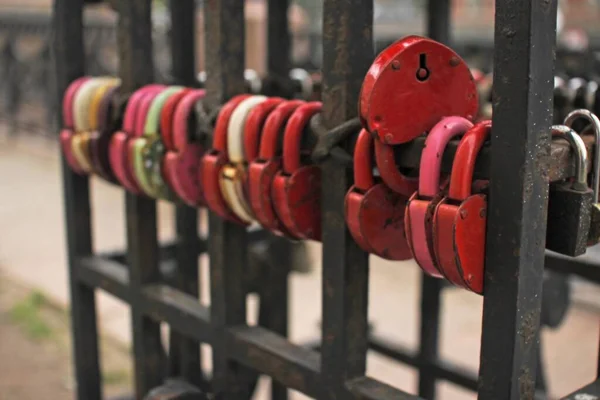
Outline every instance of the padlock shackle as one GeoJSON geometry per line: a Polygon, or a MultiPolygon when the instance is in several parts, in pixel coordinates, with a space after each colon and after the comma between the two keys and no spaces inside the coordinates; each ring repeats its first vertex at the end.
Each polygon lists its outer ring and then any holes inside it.
{"type": "Polygon", "coordinates": [[[244,145],[243,145],[246,161],[250,162],[254,161],[258,156],[264,126],[267,119],[271,112],[285,100],[279,97],[271,97],[255,107],[251,110],[246,119],[244,135],[244,145]]]}
{"type": "Polygon", "coordinates": [[[442,157],[445,149],[449,141],[453,138],[466,132],[473,127],[473,123],[465,118],[457,116],[445,117],[432,128],[427,137],[421,157],[420,166],[419,187],[418,191],[420,196],[431,198],[435,196],[440,190],[440,181],[442,157]]]}
{"type": "Polygon", "coordinates": [[[113,82],[109,82],[102,85],[94,92],[91,98],[88,114],[88,125],[91,131],[94,131],[98,129],[98,114],[99,108],[106,93],[112,88],[120,84],[120,80],[113,82]]]}
{"type": "Polygon", "coordinates": [[[152,91],[150,91],[143,96],[139,103],[137,114],[135,128],[133,133],[135,137],[140,137],[145,136],[144,134],[145,130],[147,117],[153,101],[160,93],[166,89],[164,86],[163,88],[152,91]]]}
{"type": "Polygon", "coordinates": [[[404,175],[397,167],[396,162],[394,148],[381,142],[380,140],[375,140],[375,154],[376,164],[380,175],[385,184],[391,189],[397,193],[410,197],[418,188],[418,178],[409,177],[404,175]]]}
{"type": "Polygon", "coordinates": [[[354,149],[353,161],[354,171],[354,187],[364,192],[365,192],[375,185],[375,180],[373,176],[373,162],[374,140],[371,134],[365,129],[360,129],[354,149]]]}
{"type": "Polygon", "coordinates": [[[291,114],[300,106],[307,102],[300,100],[291,100],[283,102],[279,105],[270,113],[265,122],[263,129],[262,137],[260,141],[259,158],[262,160],[268,160],[276,156],[278,152],[278,147],[281,135],[283,135],[285,126],[291,114]]]}
{"type": "Polygon", "coordinates": [[[148,111],[144,127],[143,135],[147,137],[159,137],[160,119],[162,110],[169,98],[184,90],[185,88],[181,86],[170,86],[161,91],[152,101],[148,111]]]}
{"type": "Polygon", "coordinates": [[[137,119],[137,113],[139,108],[140,102],[146,94],[155,90],[159,90],[163,85],[156,85],[147,85],[135,91],[129,98],[127,104],[125,108],[123,124],[122,131],[131,136],[134,133],[137,119]]]}
{"type": "Polygon", "coordinates": [[[226,152],[227,148],[227,135],[229,122],[232,114],[240,103],[250,96],[249,94],[243,94],[239,95],[236,95],[224,104],[219,112],[215,125],[213,136],[213,150],[221,152],[226,152]]]}
{"type": "Polygon", "coordinates": [[[103,95],[98,108],[98,116],[97,129],[100,133],[104,133],[108,129],[110,128],[110,119],[108,114],[112,104],[112,100],[117,92],[120,88],[119,84],[108,89],[103,95]]]}
{"type": "Polygon", "coordinates": [[[472,128],[465,133],[458,146],[453,163],[450,180],[448,197],[453,200],[462,201],[466,199],[472,194],[471,190],[476,160],[479,153],[485,142],[490,135],[492,127],[492,121],[486,120],[478,123],[472,128]]]}
{"type": "Polygon", "coordinates": [[[174,116],[177,107],[184,97],[194,89],[186,88],[174,95],[169,97],[161,111],[160,122],[160,131],[161,137],[166,149],[171,150],[175,149],[174,140],[174,116]]]}
{"type": "Polygon", "coordinates": [[[91,100],[97,89],[113,80],[112,78],[102,77],[96,77],[84,82],[75,95],[73,103],[74,123],[74,132],[84,132],[90,130],[89,119],[91,100]]]}
{"type": "Polygon", "coordinates": [[[232,114],[228,125],[227,148],[228,157],[231,162],[237,164],[243,164],[246,160],[244,152],[244,139],[246,122],[248,115],[252,110],[254,108],[267,100],[267,96],[257,95],[253,95],[240,103],[236,108],[232,114]]]}
{"type": "Polygon", "coordinates": [[[188,128],[189,116],[192,112],[196,103],[205,97],[206,91],[203,89],[196,89],[188,92],[178,103],[175,107],[175,110],[172,119],[172,127],[173,131],[172,138],[174,148],[179,151],[183,151],[189,143],[190,136],[189,135],[188,128]]]}
{"type": "Polygon", "coordinates": [[[581,119],[587,120],[592,126],[595,138],[595,145],[592,169],[593,181],[592,180],[593,198],[593,203],[598,203],[599,192],[600,188],[600,121],[596,115],[588,110],[582,109],[571,111],[565,118],[564,125],[571,128],[576,120],[581,119]]]}
{"type": "Polygon", "coordinates": [[[322,103],[318,101],[313,101],[302,105],[295,110],[289,120],[285,129],[283,145],[283,172],[290,174],[301,168],[301,143],[305,128],[308,124],[311,118],[322,110],[322,103]]]}
{"type": "Polygon", "coordinates": [[[586,168],[588,159],[587,149],[583,140],[573,129],[565,125],[556,125],[551,127],[551,134],[553,138],[558,137],[562,138],[568,141],[571,147],[576,154],[575,180],[573,184],[576,190],[585,190],[588,188],[587,181],[587,172],[586,168]]]}
{"type": "Polygon", "coordinates": [[[64,128],[68,129],[72,129],[74,125],[73,104],[74,98],[76,94],[83,84],[91,78],[87,76],[83,76],[72,81],[67,88],[63,96],[62,109],[62,113],[64,128]]]}

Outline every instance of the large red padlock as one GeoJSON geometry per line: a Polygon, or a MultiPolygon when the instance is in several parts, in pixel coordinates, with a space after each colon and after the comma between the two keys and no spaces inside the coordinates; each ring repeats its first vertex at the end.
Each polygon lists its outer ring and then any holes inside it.
{"type": "Polygon", "coordinates": [[[434,213],[433,226],[433,236],[434,250],[440,270],[447,279],[454,284],[480,294],[483,292],[485,246],[487,207],[487,199],[485,194],[472,194],[473,175],[476,160],[480,150],[491,132],[491,121],[487,120],[478,123],[464,135],[457,149],[450,178],[448,196],[439,202],[434,213]]]}
{"type": "Polygon", "coordinates": [[[408,243],[414,259],[425,273],[438,278],[443,277],[436,262],[433,247],[433,233],[432,224],[433,214],[438,203],[444,195],[440,190],[441,163],[443,154],[447,144],[451,139],[468,131],[474,125],[468,120],[461,117],[446,117],[434,126],[427,137],[420,161],[419,188],[411,197],[408,203],[404,222],[406,229],[408,243]]]}
{"type": "Polygon", "coordinates": [[[321,240],[321,171],[318,165],[303,165],[301,159],[301,144],[304,130],[312,117],[322,110],[322,102],[309,102],[298,107],[293,113],[286,126],[284,135],[282,169],[278,172],[273,181],[271,193],[274,208],[279,219],[287,229],[297,237],[319,241],[321,240]]]}
{"type": "MultiPolygon", "coordinates": [[[[204,204],[204,200],[202,190],[201,175],[201,159],[204,152],[203,146],[199,143],[191,141],[188,129],[189,118],[196,103],[205,96],[205,91],[201,89],[190,91],[183,97],[175,109],[174,116],[171,116],[172,124],[172,136],[173,142],[176,146],[175,150],[167,150],[166,154],[163,161],[163,169],[166,180],[177,195],[187,204],[191,206],[198,206],[204,204]]],[[[165,137],[164,131],[160,133],[165,137]]],[[[168,115],[164,118],[169,119],[168,115]]]]}
{"type": "Polygon", "coordinates": [[[477,115],[478,99],[476,86],[468,66],[453,50],[433,40],[417,36],[408,36],[392,44],[378,55],[366,75],[361,89],[359,105],[359,114],[365,128],[378,137],[381,142],[390,145],[395,145],[408,142],[432,128],[444,116],[454,115],[472,119],[477,115]]]}
{"type": "Polygon", "coordinates": [[[277,234],[294,238],[298,238],[284,226],[277,216],[271,195],[273,182],[276,176],[282,167],[282,151],[280,147],[288,119],[296,109],[306,102],[299,100],[281,102],[269,115],[264,124],[260,145],[258,157],[251,162],[249,166],[248,190],[251,207],[257,220],[264,227],[277,234]]]}
{"type": "Polygon", "coordinates": [[[388,260],[406,260],[411,258],[411,254],[407,244],[404,229],[404,217],[407,197],[391,190],[384,184],[376,181],[373,175],[373,164],[374,140],[370,133],[363,128],[359,134],[354,151],[354,185],[347,194],[345,200],[345,217],[350,233],[362,249],[388,260]]]}
{"type": "Polygon", "coordinates": [[[72,151],[72,142],[74,122],[73,111],[73,101],[76,94],[79,89],[84,83],[90,79],[89,77],[82,77],[73,81],[68,87],[63,97],[62,109],[63,121],[63,128],[60,133],[60,143],[65,159],[70,167],[75,173],[83,175],[85,172],[79,164],[72,151]]]}
{"type": "Polygon", "coordinates": [[[201,176],[200,180],[203,186],[205,201],[209,209],[221,217],[229,221],[243,225],[248,225],[238,218],[229,208],[221,192],[220,183],[220,176],[222,168],[228,163],[227,146],[227,140],[228,126],[232,115],[238,105],[251,95],[243,94],[234,97],[223,105],[219,113],[215,126],[213,140],[213,148],[202,157],[201,176]]]}
{"type": "Polygon", "coordinates": [[[117,132],[112,136],[109,147],[109,157],[112,168],[118,181],[129,191],[135,194],[141,194],[142,192],[134,178],[129,165],[128,141],[134,134],[140,101],[150,92],[159,90],[164,86],[160,85],[148,85],[139,89],[131,95],[125,109],[122,130],[117,132]]]}

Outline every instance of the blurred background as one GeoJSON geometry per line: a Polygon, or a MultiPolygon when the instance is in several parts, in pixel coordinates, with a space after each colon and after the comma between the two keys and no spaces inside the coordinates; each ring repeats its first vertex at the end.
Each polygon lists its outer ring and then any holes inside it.
{"type": "MultiPolygon", "coordinates": [[[[65,399],[73,397],[68,316],[69,308],[60,173],[57,112],[58,98],[55,88],[51,44],[51,0],[0,0],[0,196],[0,361],[0,399],[65,399]]],[[[556,308],[564,307],[565,313],[556,327],[543,329],[542,354],[551,398],[557,398],[594,379],[600,310],[599,288],[584,281],[560,277],[555,286],[556,308]]],[[[375,333],[401,345],[415,348],[418,339],[419,271],[412,262],[394,263],[371,257],[370,313],[375,333]]],[[[600,64],[600,0],[560,0],[557,62],[559,73],[596,80],[600,64]]],[[[482,299],[461,290],[443,291],[441,353],[444,358],[475,372],[478,365],[482,299]]],[[[103,377],[108,396],[127,394],[132,383],[131,369],[129,311],[125,305],[105,294],[99,294],[98,316],[102,332],[103,377]]],[[[490,0],[453,0],[453,46],[470,64],[486,73],[492,71],[494,2],[490,0]]],[[[314,342],[319,336],[321,278],[319,244],[309,244],[313,268],[291,274],[291,341],[302,344],[314,342]]],[[[98,4],[87,7],[85,17],[86,65],[89,75],[116,75],[118,64],[115,33],[116,15],[109,6],[98,4]]],[[[317,72],[322,58],[321,39],[322,0],[295,0],[290,9],[293,66],[317,72]]],[[[92,177],[92,199],[94,215],[94,246],[103,252],[124,249],[125,241],[123,190],[92,177]]],[[[375,40],[378,51],[404,35],[425,33],[424,0],[376,0],[375,5],[375,40]]],[[[246,29],[247,67],[263,74],[265,70],[266,6],[264,0],[246,0],[246,29]]],[[[154,47],[157,81],[170,82],[169,21],[167,1],[154,1],[154,47]]],[[[415,371],[376,354],[369,354],[368,374],[407,391],[415,392],[415,371]]],[[[159,202],[160,240],[174,238],[173,205],[159,202]]],[[[203,1],[198,1],[197,30],[197,71],[203,70],[203,1]]],[[[440,383],[441,399],[475,399],[475,395],[452,385],[440,383]]],[[[209,303],[207,260],[201,259],[202,302],[209,303]]]]}

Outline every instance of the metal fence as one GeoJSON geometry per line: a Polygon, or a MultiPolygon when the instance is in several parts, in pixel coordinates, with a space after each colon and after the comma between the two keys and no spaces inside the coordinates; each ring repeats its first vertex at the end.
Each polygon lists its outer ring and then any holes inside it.
{"type": "MultiPolygon", "coordinates": [[[[92,220],[88,178],[73,174],[65,163],[63,168],[77,395],[82,400],[102,399],[95,290],[102,289],[131,305],[135,375],[135,397],[139,400],[170,377],[181,377],[215,399],[250,398],[260,373],[273,378],[272,399],[286,399],[288,387],[319,399],[434,399],[438,380],[445,380],[478,392],[478,399],[532,399],[536,390],[543,267],[600,281],[600,269],[577,260],[544,253],[548,181],[568,177],[573,167],[567,147],[550,151],[549,128],[551,123],[554,44],[556,1],[497,0],[494,59],[494,130],[491,145],[482,153],[476,175],[490,179],[483,328],[479,377],[447,364],[438,356],[441,281],[423,276],[421,291],[420,339],[418,351],[412,352],[369,338],[368,322],[369,256],[357,246],[344,225],[343,199],[352,183],[352,172],[332,156],[322,163],[322,265],[322,337],[318,349],[295,345],[287,340],[287,279],[289,259],[277,255],[278,265],[254,269],[248,259],[251,244],[268,233],[252,232],[210,214],[208,238],[199,237],[197,227],[198,210],[182,206],[177,208],[177,241],[164,248],[157,243],[156,201],[126,193],[124,198],[127,218],[127,258],[95,254],[92,244],[92,220]],[[418,393],[413,395],[365,376],[367,349],[372,348],[419,369],[418,393]],[[210,308],[199,303],[197,255],[206,251],[210,259],[210,308]],[[259,325],[247,326],[246,297],[249,292],[259,293],[261,304],[259,325]],[[201,375],[199,343],[212,346],[212,378],[201,375]],[[164,280],[159,260],[173,257],[178,265],[170,282],[164,280]],[[167,322],[172,334],[167,355],[161,344],[160,323],[167,322]]],[[[374,56],[372,31],[373,3],[365,0],[323,0],[323,124],[330,129],[356,117],[358,96],[363,78],[374,56]]],[[[211,0],[206,2],[206,37],[207,103],[214,107],[244,90],[244,17],[242,0],[211,0]]],[[[121,91],[125,95],[154,80],[150,1],[145,0],[116,1],[119,13],[117,32],[121,91]]],[[[54,45],[58,91],[61,95],[72,80],[86,74],[82,18],[83,0],[54,0],[54,45]]],[[[174,23],[171,38],[172,76],[177,84],[195,86],[193,0],[172,0],[170,7],[174,23]]],[[[268,75],[287,77],[290,39],[287,29],[287,0],[271,1],[268,6],[268,75]]],[[[449,0],[428,1],[428,35],[441,42],[450,43],[449,0]]],[[[416,168],[423,143],[418,141],[403,149],[402,165],[416,168]]],[[[580,395],[600,396],[598,381],[567,399],[598,398],[580,395]]],[[[324,138],[313,132],[315,140],[324,138]]]]}

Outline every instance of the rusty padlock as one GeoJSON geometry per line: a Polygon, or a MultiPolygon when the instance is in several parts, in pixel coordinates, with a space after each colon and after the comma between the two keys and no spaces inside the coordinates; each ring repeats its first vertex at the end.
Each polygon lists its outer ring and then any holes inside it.
{"type": "Polygon", "coordinates": [[[144,192],[151,197],[171,200],[175,198],[174,194],[164,180],[162,172],[162,166],[165,150],[164,146],[160,137],[159,128],[161,111],[169,97],[174,95],[185,89],[179,86],[171,86],[162,91],[149,101],[149,106],[146,113],[146,102],[142,103],[140,111],[140,117],[147,115],[144,119],[139,118],[138,122],[143,121],[143,129],[136,132],[144,132],[141,136],[131,141],[131,154],[134,172],[137,180],[144,192]]]}
{"type": "Polygon", "coordinates": [[[174,149],[169,149],[165,143],[167,150],[163,163],[165,179],[182,201],[191,206],[197,206],[205,204],[202,190],[200,165],[204,149],[202,144],[192,140],[188,128],[189,119],[197,102],[206,95],[203,89],[184,91],[186,94],[182,97],[176,94],[171,97],[163,109],[161,134],[164,144],[165,136],[174,145],[174,149]],[[170,99],[181,97],[175,108],[167,107],[170,99]],[[172,135],[168,131],[172,129],[172,135]]]}
{"type": "Polygon", "coordinates": [[[130,161],[129,143],[136,135],[136,128],[139,112],[140,105],[145,96],[163,89],[164,85],[148,85],[139,89],[132,94],[126,106],[124,116],[122,130],[115,133],[111,139],[109,150],[109,156],[112,168],[118,181],[129,191],[135,194],[141,194],[143,193],[136,180],[133,174],[130,161]]]}
{"type": "Polygon", "coordinates": [[[373,164],[374,140],[370,133],[364,129],[359,134],[355,145],[353,158],[354,168],[354,185],[345,196],[345,218],[350,232],[356,242],[363,250],[389,260],[406,260],[411,258],[404,229],[404,217],[407,197],[390,190],[385,184],[377,181],[373,175],[373,164]]]}
{"type": "Polygon", "coordinates": [[[442,117],[453,115],[472,119],[477,115],[478,99],[476,86],[468,66],[453,50],[433,40],[417,36],[408,36],[391,45],[378,55],[366,75],[361,89],[359,105],[359,114],[364,127],[370,132],[376,135],[383,144],[394,145],[408,142],[432,128],[442,117]]]}
{"type": "Polygon", "coordinates": [[[113,106],[113,100],[120,87],[118,84],[97,95],[99,98],[94,99],[98,104],[96,116],[97,122],[91,121],[92,126],[96,125],[96,129],[91,133],[89,144],[91,159],[94,169],[103,177],[107,180],[113,183],[117,183],[114,173],[110,164],[109,155],[109,144],[112,136],[115,131],[112,120],[113,106]]]}
{"type": "Polygon", "coordinates": [[[63,124],[63,128],[60,133],[60,143],[65,160],[70,167],[75,173],[83,175],[85,172],[78,162],[73,153],[71,144],[74,131],[73,101],[76,94],[83,84],[91,78],[88,77],[82,77],[73,81],[68,87],[63,97],[62,108],[63,124]]]}
{"type": "Polygon", "coordinates": [[[277,234],[294,238],[298,238],[287,229],[279,219],[276,213],[271,195],[274,178],[282,168],[282,154],[281,145],[288,119],[297,108],[306,103],[299,100],[283,101],[274,108],[268,116],[264,124],[260,145],[258,157],[252,161],[249,167],[249,190],[250,204],[256,218],[262,226],[277,234]]]}
{"type": "Polygon", "coordinates": [[[301,158],[302,151],[301,146],[302,138],[305,128],[313,116],[322,110],[322,102],[309,102],[298,107],[293,113],[286,126],[284,134],[282,168],[276,175],[272,185],[271,194],[274,208],[279,219],[287,229],[297,237],[319,241],[321,237],[321,171],[319,166],[312,164],[303,165],[301,158]]]}
{"type": "Polygon", "coordinates": [[[426,274],[436,277],[444,277],[436,261],[433,243],[433,215],[437,205],[442,199],[444,194],[440,189],[440,181],[442,157],[447,144],[452,138],[463,134],[474,126],[470,121],[461,117],[446,117],[434,126],[427,137],[420,161],[419,188],[411,197],[408,203],[404,221],[408,244],[415,261],[426,274]]]}
{"type": "Polygon", "coordinates": [[[224,104],[219,113],[215,126],[213,140],[213,148],[206,153],[202,159],[201,173],[202,175],[201,180],[203,185],[205,200],[209,209],[221,217],[229,221],[243,225],[247,225],[244,221],[240,220],[227,205],[220,188],[220,178],[221,170],[229,161],[227,153],[227,135],[228,127],[232,114],[240,103],[251,95],[237,95],[224,104]]]}
{"type": "Polygon", "coordinates": [[[247,165],[244,150],[244,140],[246,119],[253,108],[266,101],[268,97],[262,96],[251,96],[242,101],[236,108],[232,114],[228,125],[227,142],[227,151],[229,162],[222,168],[220,178],[220,188],[225,200],[229,207],[239,219],[249,224],[254,221],[254,216],[247,199],[246,187],[247,177],[247,165]]]}
{"type": "Polygon", "coordinates": [[[576,170],[573,182],[568,181],[551,184],[549,196],[546,241],[546,249],[573,257],[585,254],[587,247],[588,236],[591,220],[591,212],[595,193],[588,186],[586,169],[588,157],[587,150],[581,137],[569,127],[561,125],[552,127],[552,136],[566,139],[575,153],[576,161],[576,170]]]}
{"type": "Polygon", "coordinates": [[[595,141],[593,162],[592,169],[592,182],[591,187],[594,192],[592,200],[591,219],[590,228],[588,234],[587,245],[590,246],[600,242],[600,204],[598,200],[598,196],[600,188],[600,121],[596,115],[586,109],[575,110],[568,114],[564,121],[564,125],[572,129],[576,120],[582,120],[587,121],[591,126],[594,133],[595,141]]]}
{"type": "Polygon", "coordinates": [[[449,185],[448,195],[438,203],[434,212],[433,221],[433,241],[436,260],[440,270],[447,280],[456,285],[480,294],[483,292],[484,262],[486,235],[487,201],[486,195],[472,193],[472,187],[475,164],[479,152],[491,131],[491,120],[478,122],[474,127],[467,131],[461,140],[455,155],[449,185]]]}

